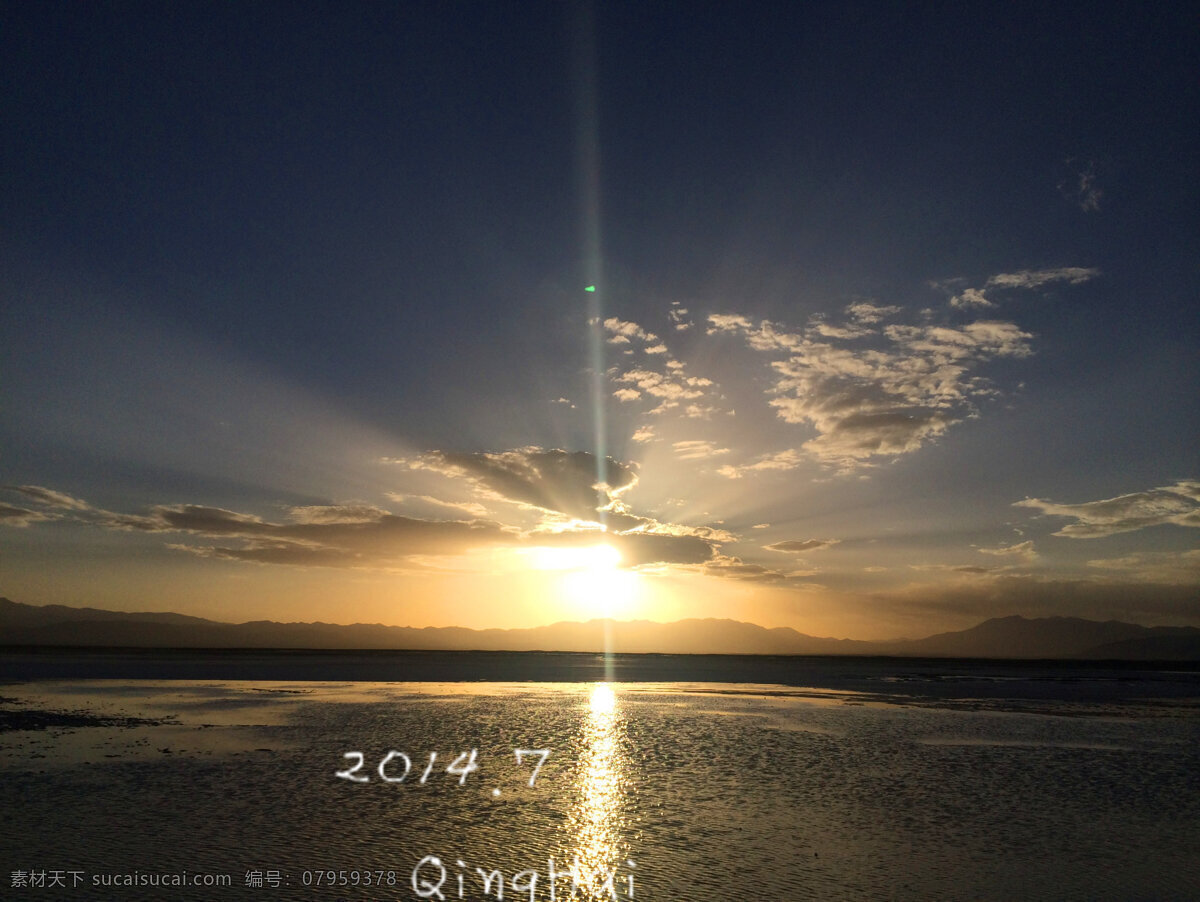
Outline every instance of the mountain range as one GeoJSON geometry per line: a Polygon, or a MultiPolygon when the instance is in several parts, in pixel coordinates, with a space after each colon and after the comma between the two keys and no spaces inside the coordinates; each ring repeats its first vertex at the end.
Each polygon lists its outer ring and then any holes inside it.
{"type": "Polygon", "coordinates": [[[57,605],[31,606],[0,597],[0,645],[87,647],[370,649],[599,652],[606,648],[619,653],[800,655],[882,655],[928,657],[1129,660],[1200,660],[1200,627],[1147,627],[1131,623],[1060,617],[1030,619],[1018,615],[988,619],[972,628],[915,639],[870,641],[813,637],[789,628],[769,628],[727,619],[687,619],[671,623],[599,620],[557,623],[534,628],[477,630],[461,627],[404,627],[380,625],[256,621],[233,624],[173,613],[130,613],[57,605]]]}

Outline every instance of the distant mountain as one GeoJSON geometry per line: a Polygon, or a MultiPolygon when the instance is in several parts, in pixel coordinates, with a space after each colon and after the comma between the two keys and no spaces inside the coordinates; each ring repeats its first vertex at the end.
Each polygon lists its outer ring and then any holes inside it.
{"type": "Polygon", "coordinates": [[[647,621],[614,621],[564,622],[528,629],[411,628],[375,624],[283,623],[264,621],[231,624],[171,613],[127,613],[57,605],[31,606],[0,598],[0,645],[32,645],[191,648],[272,648],[561,651],[685,654],[870,655],[941,657],[1141,659],[1148,660],[1200,660],[1200,629],[1192,627],[1145,627],[1129,623],[1056,617],[1035,619],[1013,616],[991,619],[967,630],[939,634],[922,639],[878,642],[813,637],[788,628],[769,628],[726,619],[689,619],[666,624],[647,621]]]}
{"type": "MultiPolygon", "coordinates": [[[[993,657],[1054,658],[1107,657],[1100,649],[1111,648],[1118,651],[1127,643],[1135,643],[1128,648],[1144,647],[1151,651],[1159,647],[1150,641],[1166,638],[1200,640],[1200,629],[1185,627],[1147,627],[1113,620],[1101,622],[1071,617],[1028,619],[1018,615],[991,619],[964,631],[942,633],[927,638],[896,643],[879,643],[897,654],[937,657],[993,657]]],[[[1161,650],[1170,650],[1170,644],[1163,644],[1161,650]]],[[[1127,657],[1123,653],[1111,657],[1127,657]]]]}

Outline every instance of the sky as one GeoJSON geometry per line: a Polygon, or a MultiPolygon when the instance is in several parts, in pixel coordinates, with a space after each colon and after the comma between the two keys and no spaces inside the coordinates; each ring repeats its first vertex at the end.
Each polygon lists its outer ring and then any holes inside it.
{"type": "Polygon", "coordinates": [[[1192,4],[566,3],[2,3],[0,34],[0,594],[27,603],[178,612],[231,621],[260,619],[511,628],[606,616],[661,621],[714,616],[852,639],[922,636],[1012,614],[1200,625],[1200,297],[1198,155],[1200,20],[1192,4]]]}

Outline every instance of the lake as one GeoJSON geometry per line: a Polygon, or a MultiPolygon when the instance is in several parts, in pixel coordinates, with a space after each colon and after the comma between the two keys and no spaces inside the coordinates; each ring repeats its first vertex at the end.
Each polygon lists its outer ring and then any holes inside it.
{"type": "Polygon", "coordinates": [[[1200,897],[1200,684],[1196,670],[1088,664],[708,657],[437,653],[79,653],[22,651],[4,656],[0,853],[5,898],[124,899],[634,899],[682,902],[722,899],[1188,899],[1200,897]]]}

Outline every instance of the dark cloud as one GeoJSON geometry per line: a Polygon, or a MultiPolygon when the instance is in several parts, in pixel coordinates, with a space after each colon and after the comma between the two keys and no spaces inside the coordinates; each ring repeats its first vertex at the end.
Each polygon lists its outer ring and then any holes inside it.
{"type": "Polygon", "coordinates": [[[214,516],[211,509],[188,506],[185,511],[166,512],[162,529],[166,531],[186,531],[208,536],[236,536],[245,540],[244,546],[197,552],[225,558],[263,562],[337,566],[385,565],[411,555],[455,555],[489,545],[512,544],[519,538],[496,522],[484,521],[447,521],[423,520],[382,513],[369,520],[359,519],[343,522],[297,523],[270,523],[242,515],[214,516]]]}
{"type": "Polygon", "coordinates": [[[378,563],[357,552],[342,548],[317,547],[296,543],[254,541],[240,547],[176,545],[169,545],[173,549],[187,552],[205,558],[267,564],[297,566],[352,567],[378,563]]]}
{"type": "MultiPolygon", "coordinates": [[[[489,520],[425,520],[395,515],[370,505],[358,504],[292,507],[288,521],[274,522],[250,514],[198,504],[160,505],[143,515],[107,511],[62,493],[40,487],[23,486],[16,490],[57,510],[54,519],[70,519],[105,529],[151,533],[187,533],[198,537],[237,540],[236,546],[174,545],[170,547],[208,557],[269,563],[329,566],[389,566],[410,556],[461,554],[480,547],[515,544],[520,538],[516,531],[489,520]]],[[[7,510],[24,512],[0,517],[0,521],[52,519],[46,515],[4,505],[7,510]]]]}
{"type": "Polygon", "coordinates": [[[265,534],[276,528],[274,524],[266,523],[259,518],[223,509],[197,505],[181,505],[176,507],[157,507],[152,521],[157,518],[162,530],[195,532],[210,535],[246,535],[265,534]]]}
{"type": "Polygon", "coordinates": [[[703,564],[714,559],[715,542],[698,535],[636,532],[620,534],[593,529],[531,534],[524,540],[529,544],[547,547],[573,547],[603,544],[615,548],[621,555],[620,566],[633,567],[657,564],[679,564],[686,565],[703,564]]]}
{"type": "Polygon", "coordinates": [[[52,519],[48,515],[38,512],[5,504],[0,504],[0,525],[5,525],[19,527],[25,527],[32,523],[52,519]]]}
{"type": "MultiPolygon", "coordinates": [[[[491,546],[610,544],[620,552],[623,567],[657,564],[701,565],[713,559],[717,544],[736,538],[720,529],[666,524],[631,513],[618,496],[637,482],[634,468],[608,457],[605,461],[605,483],[597,482],[596,459],[591,453],[528,448],[505,452],[469,454],[431,452],[409,465],[469,480],[482,494],[549,514],[531,533],[490,519],[425,519],[401,516],[364,502],[291,507],[286,518],[275,522],[253,514],[198,504],[158,505],[145,515],[107,511],[50,489],[21,486],[21,493],[56,509],[53,518],[70,519],[106,529],[150,533],[185,533],[204,539],[227,540],[219,544],[175,544],[170,547],[208,558],[301,566],[356,567],[412,566],[412,557],[456,555],[491,546]],[[578,524],[597,524],[607,520],[607,530],[578,524]]],[[[0,506],[0,522],[21,525],[50,516],[10,505],[0,506]]]]}
{"type": "MultiPolygon", "coordinates": [[[[411,468],[437,471],[449,476],[468,479],[491,497],[590,522],[601,522],[601,510],[609,507],[621,493],[636,484],[637,476],[633,468],[610,457],[603,458],[602,466],[592,453],[533,447],[500,452],[462,453],[431,451],[414,460],[405,461],[411,468]]],[[[642,521],[621,522],[616,528],[632,528],[642,521]]]]}

